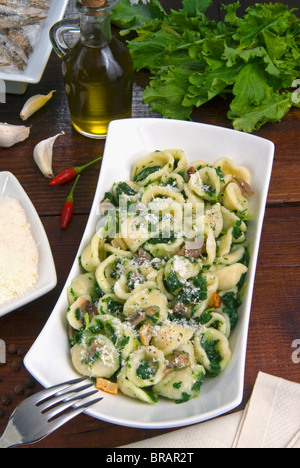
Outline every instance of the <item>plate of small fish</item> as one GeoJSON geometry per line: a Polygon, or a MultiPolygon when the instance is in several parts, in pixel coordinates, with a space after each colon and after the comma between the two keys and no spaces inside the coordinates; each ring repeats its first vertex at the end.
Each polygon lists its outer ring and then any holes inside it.
{"type": "Polygon", "coordinates": [[[52,47],[49,37],[49,31],[52,25],[63,18],[69,0],[0,0],[0,80],[4,80],[6,87],[6,92],[21,94],[25,92],[28,84],[39,82],[42,76],[50,55],[52,47]]]}

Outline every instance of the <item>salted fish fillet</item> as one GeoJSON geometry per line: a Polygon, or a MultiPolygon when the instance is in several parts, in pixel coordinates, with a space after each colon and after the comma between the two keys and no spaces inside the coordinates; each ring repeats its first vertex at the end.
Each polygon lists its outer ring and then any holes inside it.
{"type": "Polygon", "coordinates": [[[1,50],[0,51],[0,67],[9,67],[11,64],[11,59],[7,57],[5,53],[1,50]]]}
{"type": "Polygon", "coordinates": [[[0,0],[0,5],[2,5],[10,7],[12,6],[16,8],[27,7],[33,7],[42,10],[48,10],[49,8],[49,0],[0,0]]]}
{"type": "Polygon", "coordinates": [[[40,18],[32,18],[23,16],[13,15],[9,17],[7,16],[5,17],[0,14],[0,29],[4,30],[5,29],[18,28],[30,25],[39,24],[41,20],[40,18]]]}
{"type": "MultiPolygon", "coordinates": [[[[27,63],[27,58],[21,48],[19,48],[8,39],[7,35],[1,34],[0,35],[0,47],[2,54],[2,55],[5,59],[7,63],[8,60],[10,65],[11,65],[15,64],[20,70],[24,69],[27,63]]],[[[0,65],[3,66],[1,63],[0,61],[0,65]]]]}
{"type": "Polygon", "coordinates": [[[49,0],[0,0],[0,67],[8,71],[18,70],[23,71],[27,66],[29,57],[33,51],[34,43],[34,39],[40,26],[48,14],[49,8],[49,0]]]}
{"type": "Polygon", "coordinates": [[[35,9],[28,8],[27,10],[23,7],[19,10],[6,6],[0,5],[0,29],[18,27],[18,28],[27,25],[36,24],[42,21],[47,17],[47,13],[43,10],[43,11],[35,9]]]}
{"type": "Polygon", "coordinates": [[[29,39],[22,28],[13,28],[8,30],[7,31],[7,36],[10,42],[16,46],[17,48],[21,49],[27,58],[29,58],[30,54],[32,53],[33,49],[32,45],[29,39]]]}

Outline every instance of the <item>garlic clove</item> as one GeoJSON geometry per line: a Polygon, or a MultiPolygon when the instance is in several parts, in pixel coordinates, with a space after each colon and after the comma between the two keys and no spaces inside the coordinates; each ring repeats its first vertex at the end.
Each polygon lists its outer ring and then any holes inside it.
{"type": "Polygon", "coordinates": [[[52,97],[54,92],[57,92],[54,90],[47,95],[42,95],[40,94],[33,96],[26,101],[20,114],[20,118],[21,117],[23,121],[25,121],[32,115],[44,106],[52,97]]]}
{"type": "Polygon", "coordinates": [[[62,132],[54,136],[47,139],[43,140],[36,145],[33,152],[33,156],[36,163],[40,170],[46,178],[54,178],[52,167],[53,153],[53,147],[55,142],[58,137],[65,134],[62,130],[62,132]]]}
{"type": "Polygon", "coordinates": [[[30,133],[30,128],[20,125],[13,125],[5,123],[0,123],[0,147],[8,148],[18,143],[23,141],[29,137],[30,133]]]}

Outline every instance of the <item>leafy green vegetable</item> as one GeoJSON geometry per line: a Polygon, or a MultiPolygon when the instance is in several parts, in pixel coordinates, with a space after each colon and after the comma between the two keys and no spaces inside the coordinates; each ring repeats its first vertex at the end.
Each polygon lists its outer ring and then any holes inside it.
{"type": "Polygon", "coordinates": [[[130,197],[133,196],[134,196],[138,193],[135,190],[126,183],[124,182],[120,182],[122,183],[119,183],[116,189],[116,197],[119,202],[120,197],[124,194],[130,197]]]}
{"type": "Polygon", "coordinates": [[[172,270],[171,270],[170,274],[167,276],[166,281],[168,288],[171,293],[173,293],[179,289],[180,288],[184,286],[184,285],[179,279],[176,273],[172,270]]]}
{"type": "Polygon", "coordinates": [[[179,404],[184,403],[188,401],[192,398],[192,396],[186,392],[182,392],[182,398],[174,401],[176,402],[174,403],[179,404]]]}
{"type": "Polygon", "coordinates": [[[152,378],[153,373],[153,369],[150,363],[144,360],[142,360],[137,369],[137,376],[143,380],[152,378]]]}
{"type": "Polygon", "coordinates": [[[238,310],[242,303],[244,291],[244,287],[242,289],[236,298],[236,296],[234,292],[228,292],[222,296],[222,302],[224,303],[225,307],[223,308],[223,312],[226,313],[230,321],[231,329],[234,329],[238,321],[239,317],[238,310]]]}
{"type": "Polygon", "coordinates": [[[147,244],[155,245],[160,244],[170,244],[174,242],[176,238],[176,233],[172,232],[160,232],[159,235],[149,239],[147,242],[147,244]]]}
{"type": "Polygon", "coordinates": [[[206,353],[208,358],[210,362],[210,368],[208,372],[209,377],[214,377],[220,374],[221,370],[220,361],[221,363],[222,357],[218,349],[219,340],[208,339],[204,334],[201,340],[201,345],[206,353]]]}
{"type": "Polygon", "coordinates": [[[150,175],[156,172],[162,168],[159,166],[154,166],[152,167],[148,167],[144,169],[134,177],[134,181],[137,182],[143,181],[145,179],[150,175]]]}
{"type": "Polygon", "coordinates": [[[232,234],[235,239],[237,239],[242,236],[243,232],[241,228],[242,221],[243,220],[239,219],[234,227],[232,231],[232,234]]]}
{"type": "Polygon", "coordinates": [[[119,5],[113,10],[112,15],[113,22],[118,26],[125,29],[121,34],[128,34],[131,30],[135,31],[140,27],[144,27],[146,23],[158,20],[163,19],[166,14],[164,10],[160,4],[158,0],[151,0],[150,9],[148,5],[144,5],[141,1],[138,5],[131,4],[129,0],[121,1],[119,5]]]}
{"type": "Polygon", "coordinates": [[[278,122],[288,113],[292,106],[298,106],[293,98],[292,84],[300,75],[300,20],[291,9],[280,3],[258,3],[248,8],[243,16],[237,15],[241,4],[237,2],[224,6],[226,12],[224,21],[217,22],[209,19],[206,13],[207,8],[212,4],[212,0],[182,0],[182,7],[179,11],[171,10],[168,15],[157,0],[151,0],[146,4],[139,0],[138,4],[131,5],[130,0],[121,0],[119,5],[112,11],[112,21],[121,28],[121,35],[135,34],[127,43],[137,71],[147,68],[152,74],[150,82],[144,92],[143,98],[145,103],[149,104],[152,111],[160,113],[164,118],[190,119],[194,108],[198,108],[218,95],[230,99],[228,117],[235,129],[250,133],[255,131],[268,122],[278,122]]]}
{"type": "Polygon", "coordinates": [[[192,278],[189,282],[188,281],[180,291],[177,297],[177,301],[187,305],[194,303],[198,303],[207,299],[207,284],[206,279],[200,272],[197,276],[192,278]]]}

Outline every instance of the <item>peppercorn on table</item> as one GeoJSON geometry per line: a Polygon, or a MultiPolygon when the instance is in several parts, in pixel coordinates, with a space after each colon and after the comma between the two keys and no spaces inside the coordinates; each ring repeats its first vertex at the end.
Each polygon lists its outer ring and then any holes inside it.
{"type": "MultiPolygon", "coordinates": [[[[29,85],[25,95],[6,95],[6,103],[0,103],[1,121],[14,125],[30,126],[30,137],[9,148],[0,148],[0,171],[10,171],[16,176],[33,203],[41,219],[51,245],[57,273],[57,285],[51,292],[31,303],[0,318],[0,351],[6,350],[6,362],[0,365],[0,433],[2,433],[13,410],[26,396],[41,389],[40,384],[34,381],[22,364],[23,357],[35,341],[51,313],[64,286],[78,249],[88,218],[97,184],[105,142],[84,137],[75,131],[72,127],[61,71],[61,61],[53,52],[41,81],[36,85],[29,85]],[[49,185],[50,180],[44,177],[33,158],[34,147],[41,141],[60,134],[53,147],[53,171],[56,175],[70,168],[79,168],[94,160],[81,174],[73,195],[74,211],[65,230],[61,228],[61,210],[70,194],[71,185],[49,185]],[[20,113],[27,99],[36,94],[48,95],[51,90],[56,90],[47,104],[25,122],[20,120],[20,113]]],[[[236,411],[244,408],[251,394],[258,372],[262,371],[300,384],[300,326],[299,303],[300,265],[300,157],[299,153],[300,137],[300,110],[294,107],[282,118],[281,122],[267,123],[253,133],[274,142],[276,149],[273,169],[266,210],[257,268],[248,340],[243,401],[236,411]]],[[[32,447],[39,448],[114,448],[166,433],[172,430],[126,428],[81,415],[32,447]]],[[[231,121],[227,118],[228,104],[222,97],[216,97],[191,113],[193,121],[231,128],[231,121]]],[[[160,117],[143,104],[142,94],[149,81],[149,74],[145,71],[135,72],[132,117],[160,117]]],[[[212,2],[207,14],[213,19],[225,18],[220,0],[212,2]]],[[[160,0],[166,10],[180,8],[182,4],[180,0],[160,0]]],[[[288,0],[281,2],[292,8],[297,7],[298,0],[288,0]]],[[[74,15],[74,4],[70,4],[65,16],[74,15]]],[[[255,1],[242,1],[243,7],[254,5],[255,1]]]]}

